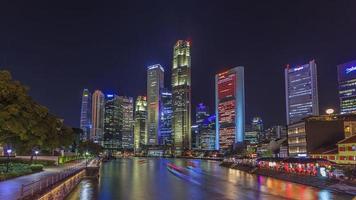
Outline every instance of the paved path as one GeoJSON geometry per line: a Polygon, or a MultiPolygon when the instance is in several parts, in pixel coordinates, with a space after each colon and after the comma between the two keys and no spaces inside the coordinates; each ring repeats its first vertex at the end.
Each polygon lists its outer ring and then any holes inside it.
{"type": "Polygon", "coordinates": [[[5,181],[0,182],[0,200],[15,200],[19,198],[22,184],[27,184],[40,179],[41,177],[57,173],[61,171],[70,167],[72,167],[79,164],[80,163],[70,163],[72,164],[63,165],[65,166],[55,167],[45,168],[44,171],[32,174],[19,177],[5,181]]]}

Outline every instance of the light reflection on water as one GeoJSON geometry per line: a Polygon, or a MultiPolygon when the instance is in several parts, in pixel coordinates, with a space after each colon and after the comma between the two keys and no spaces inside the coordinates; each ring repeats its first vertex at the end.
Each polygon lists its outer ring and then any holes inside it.
{"type": "Polygon", "coordinates": [[[224,168],[219,166],[219,162],[211,161],[194,160],[172,159],[144,159],[135,158],[131,159],[121,159],[105,163],[102,167],[99,181],[84,179],[73,192],[68,196],[68,200],[80,199],[84,200],[97,199],[131,199],[158,200],[175,199],[179,200],[186,199],[252,199],[311,199],[319,199],[323,200],[334,199],[353,199],[350,196],[332,193],[329,191],[284,181],[272,178],[252,175],[238,170],[224,168]],[[184,170],[173,173],[167,170],[167,163],[171,163],[184,170]]]}

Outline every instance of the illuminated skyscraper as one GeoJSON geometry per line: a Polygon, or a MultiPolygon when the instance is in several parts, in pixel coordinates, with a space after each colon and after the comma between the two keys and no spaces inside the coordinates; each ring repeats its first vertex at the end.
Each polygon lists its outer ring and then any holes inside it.
{"type": "Polygon", "coordinates": [[[228,150],[235,147],[238,143],[239,144],[243,143],[244,139],[245,117],[245,103],[244,80],[244,69],[241,65],[241,67],[236,67],[222,73],[217,74],[215,78],[215,83],[216,125],[216,139],[216,148],[223,150],[228,150]]]}
{"type": "Polygon", "coordinates": [[[202,129],[206,127],[203,127],[208,125],[203,122],[210,116],[209,112],[209,108],[202,103],[200,103],[196,108],[195,123],[192,127],[192,149],[198,149],[202,148],[200,147],[201,141],[200,143],[202,129]]]}
{"type": "Polygon", "coordinates": [[[81,113],[80,122],[80,127],[83,131],[83,135],[81,136],[81,140],[89,140],[90,138],[91,120],[91,103],[92,105],[91,98],[91,94],[88,89],[84,89],[82,95],[81,113]]]}
{"type": "Polygon", "coordinates": [[[120,119],[119,121],[120,131],[122,135],[122,148],[125,149],[133,149],[134,145],[133,124],[134,124],[133,117],[133,97],[120,96],[118,97],[119,105],[119,111],[120,119]]]}
{"type": "Polygon", "coordinates": [[[338,65],[338,75],[339,91],[340,109],[340,113],[343,114],[352,113],[356,113],[356,60],[350,62],[338,65]]]}
{"type": "Polygon", "coordinates": [[[105,100],[105,107],[104,128],[104,136],[103,141],[105,150],[114,151],[121,149],[121,136],[119,122],[120,117],[119,112],[119,106],[118,96],[113,94],[107,94],[105,100]]]}
{"type": "Polygon", "coordinates": [[[159,143],[161,145],[167,145],[171,146],[172,144],[173,137],[172,132],[172,120],[173,116],[172,105],[172,93],[165,89],[164,89],[161,94],[162,107],[161,112],[161,116],[160,129],[161,137],[159,143]]]}
{"type": "Polygon", "coordinates": [[[135,104],[135,110],[134,117],[135,121],[134,128],[134,146],[135,150],[139,150],[142,146],[147,144],[147,141],[145,137],[146,137],[147,133],[146,119],[147,115],[147,104],[146,97],[142,96],[138,96],[136,101],[135,104]]]}
{"type": "Polygon", "coordinates": [[[190,42],[188,41],[179,40],[174,46],[173,55],[172,82],[173,111],[173,123],[172,123],[174,138],[174,146],[176,154],[180,154],[184,149],[191,149],[191,65],[190,46],[190,42]]]}
{"type": "Polygon", "coordinates": [[[216,150],[216,127],[216,116],[214,115],[210,115],[210,116],[204,119],[203,124],[200,131],[200,136],[199,140],[200,144],[199,146],[201,150],[216,150]]]}
{"type": "Polygon", "coordinates": [[[104,97],[104,94],[99,90],[97,90],[93,93],[92,98],[92,124],[91,135],[90,139],[93,141],[102,145],[103,134],[104,128],[104,111],[105,113],[104,106],[105,101],[104,97]]]}
{"type": "Polygon", "coordinates": [[[160,124],[161,104],[161,91],[164,86],[164,70],[162,66],[158,64],[148,67],[147,74],[147,123],[148,145],[158,145],[160,136],[160,124]]]}
{"type": "Polygon", "coordinates": [[[286,108],[287,124],[291,124],[297,122],[303,118],[312,115],[319,115],[318,97],[317,76],[317,70],[315,60],[311,60],[308,64],[297,66],[293,68],[289,68],[289,65],[285,70],[285,80],[286,102],[286,108]]]}

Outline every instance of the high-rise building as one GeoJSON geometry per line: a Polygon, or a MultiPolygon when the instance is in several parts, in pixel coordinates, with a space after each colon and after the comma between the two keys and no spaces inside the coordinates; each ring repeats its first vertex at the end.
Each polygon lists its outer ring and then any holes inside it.
{"type": "Polygon", "coordinates": [[[173,136],[172,133],[172,120],[173,116],[172,103],[172,93],[166,89],[164,89],[161,94],[161,99],[162,105],[161,114],[160,131],[161,135],[160,142],[161,145],[170,146],[172,145],[173,136]]]}
{"type": "Polygon", "coordinates": [[[290,68],[288,65],[285,71],[285,80],[286,102],[286,108],[287,124],[291,124],[296,122],[300,120],[305,117],[312,115],[319,115],[318,95],[317,78],[317,68],[314,59],[307,64],[290,68]]]}
{"type": "Polygon", "coordinates": [[[216,126],[215,124],[216,120],[215,115],[210,115],[210,116],[204,119],[203,124],[200,131],[200,141],[199,139],[200,144],[199,146],[201,150],[206,150],[210,151],[212,150],[216,150],[216,139],[217,141],[216,134],[216,129],[215,131],[216,126]]]}
{"type": "Polygon", "coordinates": [[[174,146],[175,154],[180,154],[183,150],[191,148],[191,66],[190,45],[189,41],[178,40],[174,46],[173,53],[172,81],[172,87],[173,109],[173,123],[172,123],[174,138],[174,146]]]}
{"type": "Polygon", "coordinates": [[[251,124],[250,131],[256,132],[257,134],[257,140],[259,141],[263,141],[265,139],[263,129],[263,121],[261,117],[255,116],[257,117],[253,117],[251,124]]]}
{"type": "Polygon", "coordinates": [[[97,90],[93,93],[92,98],[92,124],[91,135],[90,139],[93,141],[102,145],[103,134],[104,130],[104,116],[105,110],[104,106],[105,100],[104,94],[99,90],[97,90]]]}
{"type": "Polygon", "coordinates": [[[196,124],[198,125],[202,125],[205,119],[210,116],[209,109],[209,107],[208,107],[202,103],[199,103],[197,107],[196,108],[196,124]]]}
{"type": "Polygon", "coordinates": [[[119,122],[120,118],[119,111],[119,106],[118,96],[114,94],[107,94],[105,97],[105,108],[104,127],[104,131],[103,144],[105,149],[112,152],[121,149],[121,136],[119,122]]]}
{"type": "Polygon", "coordinates": [[[145,96],[138,96],[135,105],[135,110],[134,117],[135,121],[134,130],[134,146],[135,150],[138,150],[142,148],[142,146],[147,144],[146,140],[147,130],[146,122],[147,112],[147,101],[145,96]]]}
{"type": "Polygon", "coordinates": [[[222,150],[228,150],[235,147],[240,144],[244,142],[245,116],[245,103],[244,80],[244,69],[241,65],[241,67],[236,67],[222,73],[217,74],[215,78],[215,98],[216,120],[216,141],[216,148],[222,150]]]}
{"type": "Polygon", "coordinates": [[[209,112],[209,108],[202,103],[200,103],[196,108],[195,124],[192,127],[192,134],[191,138],[192,142],[191,141],[192,147],[192,149],[201,149],[201,145],[200,147],[201,141],[200,143],[201,132],[205,125],[204,122],[210,115],[209,112]]]}
{"type": "Polygon", "coordinates": [[[339,90],[340,112],[341,114],[354,113],[356,113],[356,60],[350,62],[338,65],[337,67],[338,69],[338,78],[339,90]]]}
{"type": "Polygon", "coordinates": [[[134,148],[134,144],[133,125],[134,124],[133,117],[133,97],[120,96],[118,97],[119,105],[119,113],[120,117],[119,124],[121,131],[120,129],[122,136],[122,148],[125,149],[132,149],[134,148]]]}
{"type": "Polygon", "coordinates": [[[147,74],[147,123],[148,145],[159,145],[159,138],[161,137],[160,130],[160,125],[161,103],[161,92],[164,86],[164,70],[162,66],[158,64],[148,67],[147,74]]]}
{"type": "Polygon", "coordinates": [[[80,123],[80,127],[83,131],[83,135],[81,136],[81,140],[89,140],[90,138],[91,120],[91,103],[92,105],[91,98],[91,94],[88,89],[84,89],[82,95],[81,112],[80,123]]]}

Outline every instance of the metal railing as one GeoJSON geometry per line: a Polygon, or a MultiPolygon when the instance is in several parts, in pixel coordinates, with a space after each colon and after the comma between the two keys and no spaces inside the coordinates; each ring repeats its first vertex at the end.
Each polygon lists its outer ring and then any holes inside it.
{"type": "Polygon", "coordinates": [[[36,194],[40,194],[63,180],[76,174],[84,169],[85,169],[85,165],[76,165],[78,166],[71,167],[57,173],[41,177],[40,179],[27,184],[22,184],[21,189],[20,196],[21,194],[20,198],[23,199],[27,197],[32,196],[36,194]]]}

